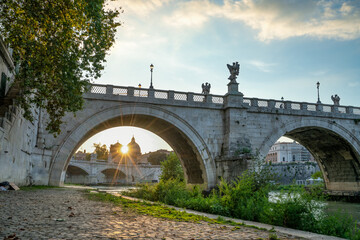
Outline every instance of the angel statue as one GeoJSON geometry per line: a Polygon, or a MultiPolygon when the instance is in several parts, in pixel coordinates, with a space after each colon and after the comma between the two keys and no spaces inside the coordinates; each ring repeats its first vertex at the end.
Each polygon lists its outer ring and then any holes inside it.
{"type": "Polygon", "coordinates": [[[228,79],[230,80],[230,83],[236,83],[236,79],[239,73],[239,69],[240,65],[239,66],[238,62],[233,62],[233,65],[227,64],[227,66],[229,70],[231,75],[230,75],[228,79]]]}
{"type": "Polygon", "coordinates": [[[202,87],[202,94],[207,95],[210,93],[211,84],[207,82],[204,84],[203,82],[202,87]]]}
{"type": "Polygon", "coordinates": [[[340,101],[340,98],[336,93],[334,97],[332,94],[331,98],[334,103],[334,105],[338,106],[340,101]]]}

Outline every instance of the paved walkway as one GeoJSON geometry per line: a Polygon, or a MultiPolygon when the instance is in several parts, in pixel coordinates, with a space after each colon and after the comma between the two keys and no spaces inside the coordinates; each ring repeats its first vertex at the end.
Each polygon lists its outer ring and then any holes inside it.
{"type": "MultiPolygon", "coordinates": [[[[88,200],[80,190],[71,189],[49,189],[45,190],[25,191],[16,191],[0,192],[0,239],[44,239],[190,239],[268,239],[270,232],[244,227],[236,230],[233,226],[216,224],[179,222],[167,220],[136,214],[128,211],[124,212],[122,208],[108,203],[99,202],[88,200]]],[[[286,234],[277,233],[277,236],[282,239],[299,239],[299,238],[286,234]]]]}

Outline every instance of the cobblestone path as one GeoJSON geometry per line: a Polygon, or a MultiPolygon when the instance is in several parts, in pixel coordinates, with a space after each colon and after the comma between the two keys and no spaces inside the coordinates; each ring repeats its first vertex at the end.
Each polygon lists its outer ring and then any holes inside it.
{"type": "MultiPolygon", "coordinates": [[[[235,230],[233,226],[203,223],[176,222],[133,213],[134,212],[124,211],[120,207],[107,203],[92,201],[87,199],[82,192],[72,189],[49,189],[45,190],[23,191],[14,191],[0,192],[0,239],[190,239],[268,239],[270,232],[244,227],[235,230]]],[[[289,235],[277,233],[277,236],[282,239],[299,239],[289,235]]]]}

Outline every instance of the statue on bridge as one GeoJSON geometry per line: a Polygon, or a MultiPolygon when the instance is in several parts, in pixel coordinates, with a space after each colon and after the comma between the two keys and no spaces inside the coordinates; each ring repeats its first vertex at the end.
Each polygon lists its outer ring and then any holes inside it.
{"type": "Polygon", "coordinates": [[[230,75],[228,79],[230,80],[230,83],[237,83],[236,80],[239,73],[239,69],[240,65],[239,66],[238,62],[233,62],[233,65],[227,64],[227,66],[229,70],[231,75],[230,75]]]}
{"type": "Polygon", "coordinates": [[[203,82],[202,87],[202,94],[207,95],[210,93],[211,84],[207,82],[204,84],[203,82]]]}
{"type": "Polygon", "coordinates": [[[340,99],[340,98],[336,93],[334,97],[332,94],[331,98],[334,103],[335,106],[339,106],[340,104],[339,105],[340,99]]]}

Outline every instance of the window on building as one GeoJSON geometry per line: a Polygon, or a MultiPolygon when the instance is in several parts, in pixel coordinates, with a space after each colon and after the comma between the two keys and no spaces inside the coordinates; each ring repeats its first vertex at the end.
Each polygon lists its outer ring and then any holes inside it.
{"type": "Polygon", "coordinates": [[[295,161],[295,155],[293,155],[292,158],[293,161],[295,161]]]}
{"type": "Polygon", "coordinates": [[[283,157],[283,161],[285,161],[285,157],[283,157]]]}

